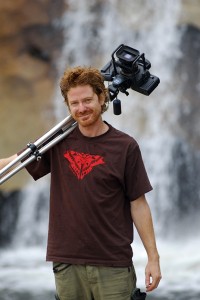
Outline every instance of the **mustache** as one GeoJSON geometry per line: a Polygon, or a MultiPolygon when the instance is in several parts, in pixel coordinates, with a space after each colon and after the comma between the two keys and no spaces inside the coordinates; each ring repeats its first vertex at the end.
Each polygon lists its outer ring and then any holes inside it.
{"type": "Polygon", "coordinates": [[[86,116],[91,113],[92,113],[92,110],[88,110],[88,111],[83,112],[79,112],[75,115],[78,117],[81,117],[86,116]]]}

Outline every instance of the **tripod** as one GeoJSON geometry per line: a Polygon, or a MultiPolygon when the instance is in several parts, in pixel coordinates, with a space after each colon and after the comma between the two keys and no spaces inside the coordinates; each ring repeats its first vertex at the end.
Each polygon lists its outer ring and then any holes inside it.
{"type": "Polygon", "coordinates": [[[45,134],[33,143],[28,143],[26,149],[18,155],[18,157],[12,161],[2,169],[0,171],[0,185],[6,181],[30,163],[35,160],[41,159],[42,154],[59,142],[72,132],[77,125],[77,123],[70,115],[55,126],[45,134]]]}

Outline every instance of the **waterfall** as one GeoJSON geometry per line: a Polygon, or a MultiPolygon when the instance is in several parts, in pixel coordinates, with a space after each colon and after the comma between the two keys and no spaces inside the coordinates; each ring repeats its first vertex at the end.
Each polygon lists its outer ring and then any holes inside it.
{"type": "MultiPolygon", "coordinates": [[[[183,85],[180,77],[185,78],[184,73],[178,74],[178,65],[180,61],[184,62],[181,44],[185,29],[177,26],[182,5],[182,0],[169,0],[163,1],[151,0],[131,1],[109,0],[105,1],[97,0],[85,0],[77,1],[67,0],[68,8],[62,20],[65,31],[65,44],[62,50],[62,54],[57,63],[61,76],[66,66],[85,65],[92,65],[101,68],[111,59],[111,53],[122,43],[137,49],[146,56],[152,65],[150,72],[160,78],[161,82],[154,92],[148,97],[129,89],[129,97],[119,94],[122,104],[122,114],[118,116],[113,115],[111,102],[109,111],[104,114],[104,118],[115,127],[128,133],[136,138],[140,145],[147,171],[154,189],[147,197],[152,210],[161,258],[161,265],[163,273],[163,279],[158,290],[148,299],[176,299],[185,300],[189,298],[195,300],[199,299],[200,291],[198,282],[200,273],[200,257],[198,249],[200,244],[197,238],[199,234],[199,219],[195,213],[200,197],[200,190],[196,183],[200,177],[195,178],[195,174],[199,174],[195,161],[200,162],[200,155],[198,150],[193,154],[190,144],[179,135],[181,131],[181,99],[183,95],[183,85]],[[194,178],[193,184],[188,183],[188,178],[194,178]],[[182,201],[184,194],[190,198],[182,201]]],[[[22,291],[29,294],[29,299],[51,299],[54,287],[53,277],[50,264],[45,264],[45,250],[48,225],[48,210],[49,182],[48,178],[35,183],[31,182],[22,192],[23,198],[19,203],[18,221],[11,244],[4,250],[0,251],[0,266],[4,268],[5,272],[0,274],[0,300],[11,299],[18,300],[17,295],[22,291]],[[1,290],[7,297],[3,298],[1,290]],[[51,296],[45,298],[47,294],[51,296]]],[[[137,273],[139,286],[144,289],[144,272],[146,255],[137,236],[136,241],[133,245],[134,253],[134,261],[137,273]]],[[[58,88],[55,94],[55,114],[58,121],[65,117],[67,112],[58,88]]],[[[189,104],[185,109],[191,109],[189,104]]]]}

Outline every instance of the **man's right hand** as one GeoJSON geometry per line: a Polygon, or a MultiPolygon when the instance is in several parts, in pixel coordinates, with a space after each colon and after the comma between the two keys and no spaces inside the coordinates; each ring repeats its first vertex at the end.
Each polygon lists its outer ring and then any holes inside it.
{"type": "Polygon", "coordinates": [[[7,165],[13,160],[17,158],[17,154],[15,154],[7,158],[0,159],[0,171],[2,169],[7,165]]]}

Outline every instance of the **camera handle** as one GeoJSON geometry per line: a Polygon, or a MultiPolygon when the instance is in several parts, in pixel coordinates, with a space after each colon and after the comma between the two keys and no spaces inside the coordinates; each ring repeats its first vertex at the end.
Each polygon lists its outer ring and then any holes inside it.
{"type": "Polygon", "coordinates": [[[113,113],[116,115],[120,115],[122,111],[121,110],[121,101],[117,98],[116,97],[113,101],[113,113]]]}
{"type": "MultiPolygon", "coordinates": [[[[121,108],[121,100],[117,98],[117,96],[120,90],[117,88],[112,85],[114,84],[110,84],[108,87],[110,100],[113,101],[113,113],[116,115],[120,115],[122,113],[121,108]]],[[[130,94],[125,90],[121,90],[121,92],[125,93],[127,97],[130,94]]]]}

